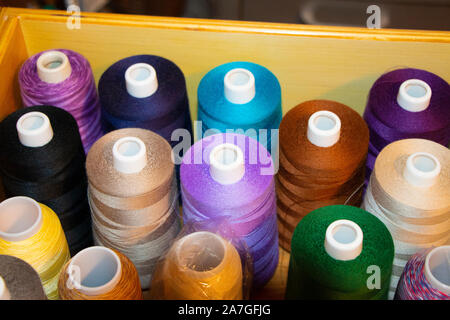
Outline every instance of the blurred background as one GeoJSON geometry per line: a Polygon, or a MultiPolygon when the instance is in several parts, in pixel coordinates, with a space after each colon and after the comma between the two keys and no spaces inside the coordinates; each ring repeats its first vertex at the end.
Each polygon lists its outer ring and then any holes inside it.
{"type": "Polygon", "coordinates": [[[367,7],[374,4],[379,6],[381,10],[381,28],[417,29],[440,30],[450,30],[450,0],[342,0],[164,0],[40,0],[0,0],[0,6],[8,6],[53,9],[65,9],[72,4],[78,5],[82,11],[112,12],[118,13],[201,18],[293,23],[323,25],[352,26],[366,26],[366,21],[370,14],[366,13],[367,7]]]}

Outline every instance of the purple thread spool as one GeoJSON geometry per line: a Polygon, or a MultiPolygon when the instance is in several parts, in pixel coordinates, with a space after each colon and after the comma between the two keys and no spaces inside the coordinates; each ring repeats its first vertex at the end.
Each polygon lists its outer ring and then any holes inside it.
{"type": "Polygon", "coordinates": [[[272,276],[278,264],[278,229],[276,219],[276,201],[273,174],[273,164],[269,153],[262,145],[255,140],[244,135],[229,133],[223,133],[207,137],[194,144],[186,153],[181,164],[181,186],[183,201],[183,217],[185,222],[194,221],[217,220],[221,223],[226,222],[237,237],[245,242],[253,259],[253,286],[258,287],[263,286],[272,276]]]}

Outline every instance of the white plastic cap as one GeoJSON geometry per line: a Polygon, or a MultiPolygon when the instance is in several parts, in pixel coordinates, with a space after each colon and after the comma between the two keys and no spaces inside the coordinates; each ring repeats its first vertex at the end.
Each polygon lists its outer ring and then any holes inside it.
{"type": "Polygon", "coordinates": [[[106,294],[115,288],[121,279],[122,271],[122,267],[120,259],[116,253],[109,248],[98,246],[94,246],[85,249],[77,253],[71,260],[67,269],[69,277],[67,286],[72,286],[70,289],[74,288],[84,294],[91,296],[106,294]]]}
{"type": "Polygon", "coordinates": [[[0,275],[0,300],[11,300],[11,296],[9,291],[3,278],[0,275]]]}
{"type": "Polygon", "coordinates": [[[113,164],[115,169],[120,172],[128,174],[140,172],[147,164],[147,154],[146,147],[142,140],[136,137],[123,137],[115,142],[113,149],[113,164]]]}
{"type": "Polygon", "coordinates": [[[429,85],[425,82],[421,80],[417,79],[410,79],[403,82],[399,89],[397,99],[397,103],[404,109],[411,112],[419,112],[425,110],[429,106],[431,98],[432,91],[429,85]]]}
{"type": "Polygon", "coordinates": [[[28,197],[19,196],[7,199],[0,203],[0,237],[7,241],[22,241],[31,237],[39,231],[42,225],[42,213],[39,204],[34,200],[28,197]]]}
{"type": "Polygon", "coordinates": [[[441,166],[439,161],[436,157],[429,153],[422,152],[418,152],[409,156],[406,162],[403,172],[403,177],[411,184],[415,186],[422,187],[429,187],[433,185],[437,180],[439,176],[441,170],[441,166]]]}
{"type": "Polygon", "coordinates": [[[36,63],[38,75],[41,80],[48,83],[59,83],[64,81],[71,75],[72,69],[67,55],[62,52],[58,51],[48,51],[40,55],[36,63]]]}
{"type": "Polygon", "coordinates": [[[249,70],[241,68],[236,68],[231,70],[225,75],[224,80],[224,92],[226,99],[235,104],[244,104],[250,102],[254,97],[256,93],[255,86],[255,79],[253,74],[249,70]]]}
{"type": "Polygon", "coordinates": [[[341,122],[339,118],[335,113],[328,111],[319,111],[311,115],[308,121],[307,137],[310,142],[315,145],[321,147],[329,147],[335,144],[339,140],[340,136],[341,122]]]}
{"type": "Polygon", "coordinates": [[[335,221],[328,226],[325,237],[325,250],[334,259],[343,261],[352,260],[359,256],[362,250],[363,236],[361,228],[353,221],[343,219],[335,221]]]}
{"type": "Polygon", "coordinates": [[[232,184],[237,182],[242,179],[245,173],[245,169],[244,158],[242,150],[237,146],[233,144],[229,143],[224,143],[214,147],[209,156],[210,166],[210,173],[212,178],[219,183],[225,185],[232,184]]]}
{"type": "Polygon", "coordinates": [[[428,254],[425,261],[424,269],[424,273],[426,278],[433,288],[438,290],[442,292],[447,295],[450,295],[450,244],[445,246],[437,247],[431,250],[428,254]]]}
{"type": "Polygon", "coordinates": [[[40,147],[45,145],[51,141],[53,137],[53,132],[51,124],[49,118],[44,113],[38,112],[30,112],[21,116],[16,123],[16,127],[18,135],[19,140],[24,146],[31,147],[40,147]]]}
{"type": "Polygon", "coordinates": [[[154,68],[150,65],[145,63],[139,63],[131,65],[126,71],[125,76],[126,88],[128,93],[132,96],[138,98],[145,98],[150,96],[156,92],[158,88],[158,82],[156,72],[154,68]]]}

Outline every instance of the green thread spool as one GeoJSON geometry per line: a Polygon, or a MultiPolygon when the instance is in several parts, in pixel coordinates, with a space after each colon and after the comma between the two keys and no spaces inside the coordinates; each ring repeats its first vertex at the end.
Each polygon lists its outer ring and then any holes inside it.
{"type": "Polygon", "coordinates": [[[362,209],[350,206],[340,205],[334,205],[320,208],[311,212],[302,219],[296,228],[292,239],[290,260],[286,295],[286,299],[331,299],[335,300],[350,299],[387,299],[394,255],[394,246],[392,238],[388,230],[380,220],[362,209]],[[356,242],[352,240],[351,232],[355,233],[353,238],[357,239],[356,230],[343,230],[329,229],[330,225],[338,220],[346,220],[350,224],[357,224],[356,228],[362,230],[362,247],[355,246],[349,252],[354,254],[340,255],[344,260],[337,260],[328,253],[334,251],[326,248],[325,241],[327,231],[334,236],[336,240],[342,241],[343,247],[350,247],[356,242]],[[379,289],[372,287],[378,283],[374,280],[378,272],[369,266],[379,266],[379,289]]]}

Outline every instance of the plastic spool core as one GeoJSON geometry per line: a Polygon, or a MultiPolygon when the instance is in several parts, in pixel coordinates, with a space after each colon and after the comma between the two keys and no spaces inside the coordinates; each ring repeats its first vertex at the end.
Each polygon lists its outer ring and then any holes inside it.
{"type": "Polygon", "coordinates": [[[250,102],[254,98],[256,93],[255,86],[255,79],[253,74],[249,70],[241,68],[236,68],[231,70],[225,75],[224,80],[224,92],[226,99],[235,104],[244,104],[250,102]]]}
{"type": "Polygon", "coordinates": [[[242,150],[237,146],[233,144],[229,143],[225,143],[214,147],[210,154],[209,158],[210,162],[210,173],[213,179],[217,182],[224,185],[232,184],[237,182],[242,179],[245,172],[244,156],[242,150]]]}
{"type": "Polygon", "coordinates": [[[204,273],[218,268],[222,263],[225,257],[226,247],[223,239],[217,235],[210,232],[203,231],[190,234],[181,239],[177,249],[177,257],[179,265],[187,267],[191,271],[201,277],[204,273]]]}
{"type": "Polygon", "coordinates": [[[0,275],[0,300],[11,300],[11,296],[9,291],[3,278],[0,275]]]}
{"type": "Polygon", "coordinates": [[[335,113],[328,111],[319,111],[311,115],[308,121],[307,137],[310,142],[315,145],[321,147],[329,147],[333,145],[338,141],[340,136],[341,122],[339,118],[335,113]]]}
{"type": "Polygon", "coordinates": [[[42,213],[39,204],[31,198],[19,196],[7,199],[0,204],[0,237],[8,241],[23,241],[35,235],[40,229],[42,225],[42,213]]]}
{"type": "Polygon", "coordinates": [[[38,112],[30,112],[21,116],[18,120],[16,124],[16,128],[18,135],[19,140],[24,146],[31,147],[40,147],[45,145],[51,141],[53,137],[53,131],[50,122],[49,118],[44,113],[38,112]]]}
{"type": "Polygon", "coordinates": [[[126,70],[125,75],[126,88],[128,93],[132,96],[138,98],[144,98],[148,97],[152,95],[157,91],[158,87],[158,82],[156,72],[154,68],[150,65],[145,63],[138,63],[132,65],[126,70]]]}
{"type": "Polygon", "coordinates": [[[123,137],[115,142],[113,149],[113,164],[115,169],[120,172],[128,174],[140,172],[147,164],[147,154],[146,147],[144,143],[141,139],[134,137],[123,137]]]}
{"type": "Polygon", "coordinates": [[[81,251],[74,256],[69,264],[67,271],[69,276],[69,279],[74,288],[84,294],[91,296],[104,294],[109,292],[115,288],[121,278],[122,270],[122,266],[119,258],[117,254],[109,248],[98,246],[94,246],[81,251]]]}
{"type": "Polygon", "coordinates": [[[397,97],[397,103],[404,109],[411,112],[419,112],[425,110],[429,106],[431,98],[432,91],[429,85],[425,82],[421,80],[417,79],[410,79],[403,82],[399,89],[397,97]]]}
{"type": "Polygon", "coordinates": [[[436,247],[429,252],[426,258],[424,268],[425,277],[431,283],[432,287],[446,294],[446,295],[450,295],[450,246],[446,246],[436,247]]]}
{"type": "Polygon", "coordinates": [[[436,157],[429,153],[418,152],[409,156],[406,162],[403,172],[403,177],[411,184],[418,187],[429,187],[433,185],[437,180],[439,176],[441,168],[440,162],[436,157]]]}
{"type": "Polygon", "coordinates": [[[58,51],[49,51],[40,55],[36,63],[38,75],[41,80],[48,83],[59,83],[64,81],[71,75],[72,69],[67,55],[62,52],[58,51]]]}
{"type": "Polygon", "coordinates": [[[362,250],[363,236],[362,230],[357,224],[352,221],[342,219],[344,220],[338,220],[330,224],[326,230],[325,241],[325,249],[332,258],[343,261],[352,260],[359,256],[362,250]]]}

